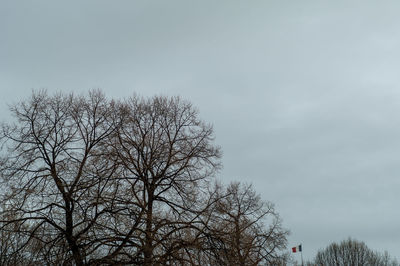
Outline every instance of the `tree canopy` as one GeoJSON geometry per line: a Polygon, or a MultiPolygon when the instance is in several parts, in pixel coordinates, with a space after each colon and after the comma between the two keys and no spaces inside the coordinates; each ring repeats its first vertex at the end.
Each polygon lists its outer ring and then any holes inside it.
{"type": "Polygon", "coordinates": [[[400,265],[395,259],[391,258],[387,252],[382,254],[371,249],[363,242],[359,241],[350,238],[339,243],[332,243],[324,249],[319,251],[316,256],[314,261],[315,265],[332,265],[345,266],[349,265],[360,266],[395,266],[400,265]]]}
{"type": "Polygon", "coordinates": [[[109,100],[99,91],[92,91],[86,96],[63,94],[48,95],[45,91],[32,93],[30,98],[10,107],[15,122],[2,125],[1,141],[0,179],[2,184],[0,214],[1,223],[0,262],[5,265],[26,265],[37,264],[60,265],[94,265],[117,264],[156,265],[196,265],[205,264],[228,265],[254,265],[267,264],[276,259],[280,259],[285,248],[288,231],[282,228],[281,220],[272,203],[262,201],[251,186],[232,183],[226,187],[215,182],[215,176],[221,166],[221,150],[214,143],[213,127],[199,119],[198,112],[190,103],[177,97],[159,97],[145,98],[134,96],[127,100],[109,100]]]}

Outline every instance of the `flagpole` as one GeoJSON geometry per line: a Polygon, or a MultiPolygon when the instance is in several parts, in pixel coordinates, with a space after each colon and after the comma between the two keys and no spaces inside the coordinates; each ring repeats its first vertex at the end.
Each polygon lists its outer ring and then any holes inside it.
{"type": "Polygon", "coordinates": [[[301,248],[301,253],[300,251],[301,255],[301,258],[302,266],[304,266],[303,261],[303,257],[302,252],[303,254],[303,248],[302,244],[300,244],[301,248]]]}

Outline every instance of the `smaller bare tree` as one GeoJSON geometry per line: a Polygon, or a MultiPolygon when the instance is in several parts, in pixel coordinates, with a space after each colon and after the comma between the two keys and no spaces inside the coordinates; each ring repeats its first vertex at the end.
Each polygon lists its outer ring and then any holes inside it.
{"type": "Polygon", "coordinates": [[[377,265],[381,266],[396,266],[400,264],[394,259],[390,258],[387,252],[381,254],[372,250],[363,242],[359,241],[350,238],[339,243],[333,243],[331,244],[323,250],[320,250],[317,254],[315,258],[315,265],[320,265],[322,266],[329,265],[348,266],[346,265],[363,266],[373,266],[377,265]]]}
{"type": "Polygon", "coordinates": [[[207,243],[208,248],[203,248],[209,253],[210,264],[225,265],[260,265],[286,261],[287,256],[282,253],[286,246],[288,231],[282,228],[282,222],[272,203],[263,201],[256,193],[251,185],[244,185],[236,182],[230,184],[220,195],[213,212],[208,222],[209,229],[207,243]]]}

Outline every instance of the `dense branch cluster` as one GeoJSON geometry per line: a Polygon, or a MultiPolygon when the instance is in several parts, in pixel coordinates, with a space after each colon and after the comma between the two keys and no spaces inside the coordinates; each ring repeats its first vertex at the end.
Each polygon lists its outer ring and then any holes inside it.
{"type": "Polygon", "coordinates": [[[87,97],[61,94],[50,96],[45,92],[36,92],[27,100],[13,106],[11,110],[16,122],[12,124],[3,124],[1,135],[1,159],[0,163],[1,197],[0,265],[116,265],[259,265],[285,261],[282,251],[285,247],[288,232],[281,227],[281,221],[272,204],[262,201],[250,186],[234,182],[226,187],[212,180],[220,165],[220,149],[213,144],[213,128],[199,119],[197,111],[191,104],[178,98],[156,97],[147,99],[135,96],[125,101],[109,101],[98,91],[92,91],[87,97]]]}

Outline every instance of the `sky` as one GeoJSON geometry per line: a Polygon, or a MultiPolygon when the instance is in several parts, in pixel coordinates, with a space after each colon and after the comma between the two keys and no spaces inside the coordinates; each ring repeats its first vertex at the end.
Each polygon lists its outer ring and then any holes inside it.
{"type": "Polygon", "coordinates": [[[46,89],[50,94],[59,91],[81,94],[100,87],[109,98],[126,98],[136,93],[145,96],[162,95],[183,97],[199,109],[201,118],[214,125],[216,142],[223,150],[223,168],[217,176],[226,183],[234,180],[252,183],[263,199],[274,203],[283,220],[283,225],[291,231],[288,248],[303,243],[303,258],[312,259],[318,250],[333,242],[351,237],[364,242],[372,249],[387,252],[400,260],[400,213],[398,205],[400,198],[400,39],[400,1],[308,1],[180,0],[117,0],[56,1],[52,0],[0,0],[0,121],[9,119],[8,105],[27,98],[33,90],[46,89]]]}

